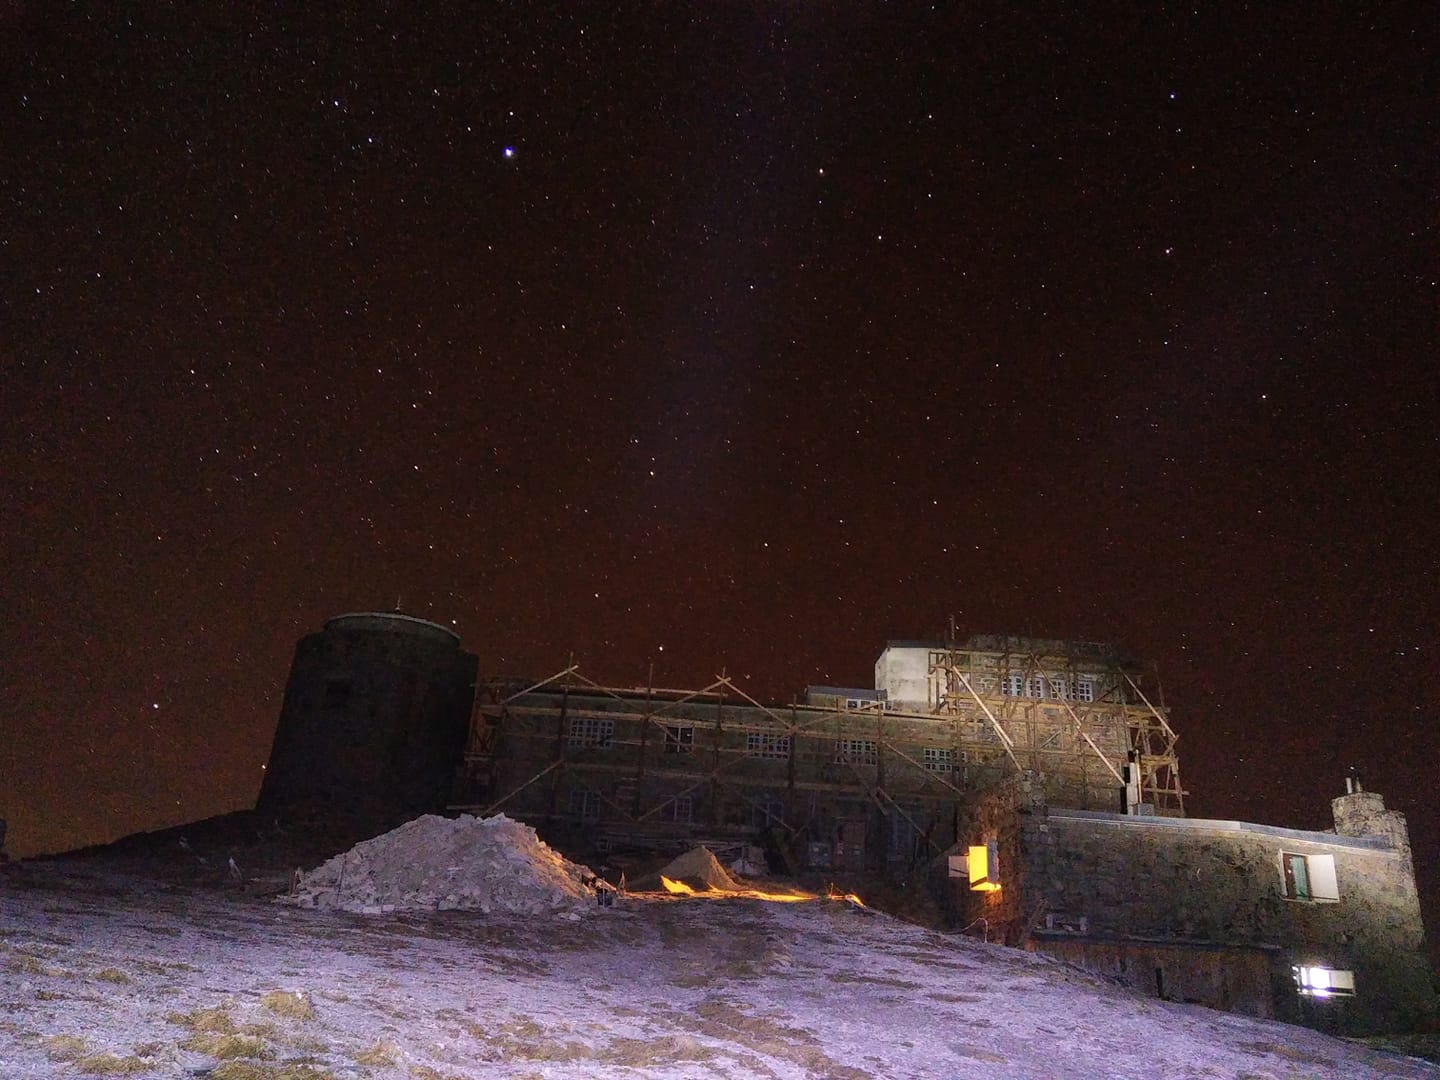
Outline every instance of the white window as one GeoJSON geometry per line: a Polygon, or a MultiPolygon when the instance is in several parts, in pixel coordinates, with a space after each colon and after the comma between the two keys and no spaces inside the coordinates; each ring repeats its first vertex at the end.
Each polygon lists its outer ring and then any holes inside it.
{"type": "Polygon", "coordinates": [[[1299,993],[1307,997],[1355,996],[1355,983],[1353,971],[1332,969],[1318,966],[1296,966],[1292,969],[1299,993]]]}
{"type": "Polygon", "coordinates": [[[1027,685],[1027,696],[1034,698],[1045,698],[1045,678],[1039,674],[1030,678],[1027,685]]]}
{"type": "Polygon", "coordinates": [[[1304,902],[1337,902],[1339,898],[1334,856],[1327,854],[1306,855],[1288,852],[1280,852],[1280,864],[1283,895],[1289,899],[1304,902]]]}
{"type": "Polygon", "coordinates": [[[692,753],[694,740],[694,726],[665,726],[664,752],[668,754],[692,753]]]}
{"type": "MultiPolygon", "coordinates": [[[[953,771],[956,759],[956,752],[949,748],[924,747],[922,760],[925,768],[930,771],[947,775],[953,771]]],[[[964,753],[960,751],[959,760],[964,761],[964,753]]]]}
{"type": "Polygon", "coordinates": [[[571,717],[568,744],[572,747],[609,747],[612,743],[614,731],[614,720],[596,717],[571,717]]]}
{"type": "Polygon", "coordinates": [[[1074,699],[1084,702],[1094,702],[1094,680],[1087,676],[1079,676],[1076,681],[1074,689],[1074,699]]]}
{"type": "Polygon", "coordinates": [[[1071,696],[1069,685],[1067,679],[1063,676],[1057,676],[1048,678],[1050,693],[1052,697],[1062,700],[1068,700],[1071,696]]]}
{"type": "Polygon", "coordinates": [[[790,756],[791,742],[790,736],[777,734],[752,732],[747,734],[747,754],[756,757],[772,759],[786,759],[790,756]]]}
{"type": "Polygon", "coordinates": [[[846,763],[864,765],[875,765],[878,759],[876,743],[870,740],[848,739],[842,739],[837,742],[837,750],[836,759],[837,763],[846,763]]]}
{"type": "Polygon", "coordinates": [[[1025,678],[1019,674],[1003,676],[1000,681],[1000,691],[1002,695],[1018,697],[1023,695],[1025,678]]]}

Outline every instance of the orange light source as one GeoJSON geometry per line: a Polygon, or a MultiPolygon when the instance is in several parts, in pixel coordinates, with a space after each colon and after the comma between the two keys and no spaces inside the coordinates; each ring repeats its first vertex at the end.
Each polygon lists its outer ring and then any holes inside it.
{"type": "Polygon", "coordinates": [[[997,844],[994,840],[985,845],[969,846],[968,851],[968,875],[971,891],[991,892],[1000,890],[1001,886],[998,880],[997,844]]]}

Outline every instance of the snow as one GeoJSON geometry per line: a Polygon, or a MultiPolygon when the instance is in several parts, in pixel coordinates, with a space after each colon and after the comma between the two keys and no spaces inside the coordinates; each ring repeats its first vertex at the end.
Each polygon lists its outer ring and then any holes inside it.
{"type": "Polygon", "coordinates": [[[595,892],[584,883],[595,879],[591,870],[569,861],[539,840],[533,828],[500,814],[484,819],[462,814],[456,819],[427,814],[336,856],[312,872],[303,875],[288,902],[305,906],[372,914],[409,910],[477,910],[483,913],[533,914],[586,910],[595,905],[595,892]]]}
{"type": "MultiPolygon", "coordinates": [[[[852,1078],[1136,1078],[1440,1078],[1440,1068],[1285,1025],[1151,1000],[1044,957],[916,927],[851,904],[627,896],[583,919],[472,910],[404,910],[378,915],[276,904],[225,879],[208,886],[127,874],[102,859],[21,863],[0,869],[0,1077],[37,1079],[85,1076],[75,1054],[110,1054],[135,1061],[144,1077],[201,1077],[221,1064],[198,1028],[228,1023],[268,1057],[252,1059],[254,1076],[304,1075],[350,1079],[475,1080],[482,1078],[852,1078]],[[279,1006],[304,1001],[309,1018],[279,1006]],[[82,1037],[83,1051],[55,1037],[82,1037]]],[[[407,895],[448,898],[425,870],[407,895]]]]}

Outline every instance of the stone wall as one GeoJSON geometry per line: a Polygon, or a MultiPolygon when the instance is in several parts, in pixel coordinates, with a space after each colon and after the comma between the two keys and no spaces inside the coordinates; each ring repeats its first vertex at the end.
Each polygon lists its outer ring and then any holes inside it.
{"type": "Polygon", "coordinates": [[[1432,1004],[1417,895],[1408,852],[1394,849],[1390,836],[1349,837],[1231,822],[1136,817],[1054,810],[1032,818],[1024,834],[1025,898],[1092,940],[1142,940],[1209,947],[1218,945],[1266,948],[1275,956],[1272,972],[1277,1016],[1339,1031],[1396,1030],[1412,1025],[1432,1004]],[[1333,858],[1340,899],[1334,902],[1286,898],[1281,853],[1333,858]],[[1312,965],[1355,972],[1356,996],[1300,999],[1292,980],[1291,965],[1312,965]]]}

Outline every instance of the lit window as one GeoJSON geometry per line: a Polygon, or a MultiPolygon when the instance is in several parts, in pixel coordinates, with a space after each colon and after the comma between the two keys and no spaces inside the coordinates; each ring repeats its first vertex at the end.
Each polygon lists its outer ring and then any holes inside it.
{"type": "Polygon", "coordinates": [[[998,843],[992,839],[986,845],[969,846],[967,856],[968,879],[971,891],[991,892],[1000,890],[1001,886],[998,879],[998,843]]]}
{"type": "Polygon", "coordinates": [[[693,753],[694,731],[693,726],[665,726],[664,752],[668,754],[693,753]]]}
{"type": "Polygon", "coordinates": [[[605,748],[611,745],[614,732],[614,720],[596,717],[571,717],[568,744],[572,747],[594,747],[605,748]]]}
{"type": "Polygon", "coordinates": [[[842,739],[837,742],[836,762],[863,765],[873,765],[877,763],[878,759],[876,743],[870,740],[842,739]]]}
{"type": "Polygon", "coordinates": [[[747,733],[747,754],[756,757],[772,759],[786,759],[790,756],[791,741],[790,736],[766,733],[747,733]]]}
{"type": "Polygon", "coordinates": [[[1316,966],[1297,966],[1292,969],[1299,993],[1307,997],[1355,996],[1355,983],[1353,971],[1332,969],[1316,966]]]}
{"type": "Polygon", "coordinates": [[[1304,902],[1337,902],[1339,898],[1334,856],[1328,854],[1304,855],[1282,851],[1280,857],[1283,895],[1289,899],[1304,902]]]}

